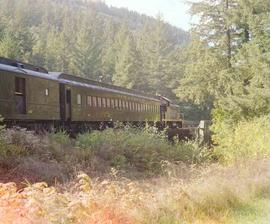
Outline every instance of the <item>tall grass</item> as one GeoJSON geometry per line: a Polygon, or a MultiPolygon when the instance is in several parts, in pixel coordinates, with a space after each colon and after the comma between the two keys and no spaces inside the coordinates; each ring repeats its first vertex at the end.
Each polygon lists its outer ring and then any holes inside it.
{"type": "Polygon", "coordinates": [[[244,168],[236,165],[225,168],[217,165],[208,166],[202,169],[195,168],[189,173],[192,177],[185,181],[177,176],[163,177],[152,179],[135,181],[120,178],[114,175],[106,180],[91,179],[86,174],[82,173],[71,183],[60,188],[50,187],[45,183],[30,184],[19,192],[14,184],[0,184],[0,214],[2,223],[11,223],[6,220],[10,219],[15,223],[68,223],[93,224],[97,223],[106,224],[142,224],[195,223],[215,224],[222,223],[234,223],[235,214],[246,210],[250,213],[257,212],[258,208],[254,207],[254,201],[262,199],[270,200],[270,161],[265,159],[249,162],[244,168]]]}

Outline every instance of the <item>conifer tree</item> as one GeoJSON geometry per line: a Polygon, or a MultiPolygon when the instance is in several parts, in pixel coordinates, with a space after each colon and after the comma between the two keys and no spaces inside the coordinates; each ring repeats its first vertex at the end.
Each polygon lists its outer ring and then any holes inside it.
{"type": "Polygon", "coordinates": [[[113,77],[113,84],[129,88],[133,88],[140,89],[142,83],[140,82],[139,77],[141,67],[140,66],[140,60],[133,37],[131,33],[129,33],[128,28],[126,24],[124,24],[120,30],[116,38],[116,42],[115,45],[118,50],[117,53],[115,67],[115,73],[113,77]]]}

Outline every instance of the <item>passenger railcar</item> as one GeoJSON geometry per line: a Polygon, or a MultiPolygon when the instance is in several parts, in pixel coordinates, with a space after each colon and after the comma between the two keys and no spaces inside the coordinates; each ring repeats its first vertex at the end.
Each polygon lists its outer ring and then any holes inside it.
{"type": "Polygon", "coordinates": [[[159,119],[160,102],[157,98],[144,95],[135,91],[126,90],[126,89],[107,84],[101,83],[91,80],[60,73],[52,73],[52,76],[57,77],[60,84],[61,104],[61,117],[63,121],[80,122],[84,121],[107,122],[123,121],[132,122],[139,122],[147,120],[150,121],[158,121],[159,119]]]}
{"type": "Polygon", "coordinates": [[[6,122],[13,124],[20,123],[26,123],[40,125],[46,125],[51,124],[56,121],[59,121],[60,117],[58,81],[48,74],[46,70],[42,68],[36,67],[26,64],[22,64],[18,62],[6,59],[0,58],[0,114],[4,117],[6,122]]]}

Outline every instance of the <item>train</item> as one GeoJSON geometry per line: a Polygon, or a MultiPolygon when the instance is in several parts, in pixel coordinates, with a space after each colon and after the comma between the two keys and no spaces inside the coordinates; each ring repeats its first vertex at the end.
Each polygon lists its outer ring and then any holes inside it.
{"type": "Polygon", "coordinates": [[[110,126],[117,122],[124,122],[138,125],[146,122],[158,124],[159,126],[182,127],[182,121],[180,115],[180,106],[173,104],[170,100],[163,96],[153,95],[134,90],[121,87],[80,77],[62,72],[50,72],[45,68],[11,59],[0,57],[0,114],[4,119],[6,126],[19,126],[37,130],[43,129],[50,130],[60,127],[75,131],[89,129],[99,128],[103,126],[110,126]]]}

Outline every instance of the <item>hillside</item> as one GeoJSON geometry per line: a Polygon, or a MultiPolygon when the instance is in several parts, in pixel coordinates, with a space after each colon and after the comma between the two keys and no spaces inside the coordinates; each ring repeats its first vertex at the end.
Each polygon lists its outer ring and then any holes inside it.
{"type": "Polygon", "coordinates": [[[182,73],[178,64],[182,46],[187,42],[188,36],[186,32],[163,22],[161,17],[153,18],[123,9],[108,7],[105,3],[79,0],[40,0],[36,1],[26,0],[15,1],[5,0],[0,0],[0,56],[7,57],[29,62],[46,68],[52,71],[61,71],[110,83],[129,88],[141,90],[155,94],[159,93],[169,97],[175,98],[175,94],[171,91],[177,86],[177,81],[182,73]]]}
{"type": "MultiPolygon", "coordinates": [[[[109,16],[113,18],[116,22],[120,23],[124,20],[128,21],[129,27],[132,29],[139,30],[143,28],[145,23],[149,23],[153,25],[154,26],[157,22],[156,18],[150,17],[146,15],[138,13],[134,11],[131,11],[125,8],[118,8],[110,6],[110,7],[101,1],[90,1],[86,3],[86,7],[95,8],[98,12],[103,14],[105,16],[109,16]]],[[[178,28],[167,23],[165,23],[165,33],[167,33],[167,37],[169,42],[180,45],[186,44],[188,40],[188,33],[180,28],[178,28]]]]}

